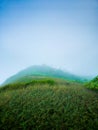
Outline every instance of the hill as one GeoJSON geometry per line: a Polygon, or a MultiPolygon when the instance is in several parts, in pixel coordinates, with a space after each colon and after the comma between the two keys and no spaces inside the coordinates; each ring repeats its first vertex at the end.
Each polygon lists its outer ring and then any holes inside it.
{"type": "Polygon", "coordinates": [[[6,80],[3,84],[7,84],[15,82],[29,82],[33,80],[31,79],[36,79],[37,77],[37,79],[49,77],[64,79],[74,81],[81,82],[85,81],[85,78],[82,78],[78,76],[71,74],[67,72],[61,71],[63,70],[53,68],[45,65],[41,65],[43,66],[32,66],[27,68],[12,76],[6,80]]]}
{"type": "Polygon", "coordinates": [[[98,94],[93,91],[86,89],[82,84],[74,82],[66,81],[61,79],[51,78],[42,79],[38,80],[31,80],[33,81],[27,83],[21,82],[16,82],[4,86],[4,87],[0,88],[0,129],[3,130],[19,130],[17,129],[26,130],[28,129],[33,130],[64,130],[97,130],[98,126],[98,94]]]}

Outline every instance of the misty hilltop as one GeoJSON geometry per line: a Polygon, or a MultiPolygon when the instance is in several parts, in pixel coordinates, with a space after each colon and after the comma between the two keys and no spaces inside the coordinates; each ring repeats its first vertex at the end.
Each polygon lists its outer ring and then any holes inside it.
{"type": "Polygon", "coordinates": [[[31,66],[25,69],[10,77],[2,84],[7,84],[19,81],[23,82],[33,80],[31,79],[38,78],[36,79],[41,78],[49,77],[54,78],[59,78],[67,80],[76,81],[81,82],[82,80],[82,82],[86,80],[86,79],[82,77],[82,78],[73,74],[72,74],[68,72],[66,72],[62,70],[50,67],[51,66],[43,65],[38,66],[40,65],[38,65],[34,65],[36,66],[31,66]]]}

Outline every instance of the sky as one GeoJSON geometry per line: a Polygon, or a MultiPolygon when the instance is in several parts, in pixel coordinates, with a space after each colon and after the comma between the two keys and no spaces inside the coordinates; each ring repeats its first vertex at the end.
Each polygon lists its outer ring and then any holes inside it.
{"type": "Polygon", "coordinates": [[[98,75],[98,0],[0,0],[0,84],[9,77],[14,74],[23,69],[32,65],[40,65],[44,64],[65,70],[77,75],[90,76],[94,76],[98,75]]]}

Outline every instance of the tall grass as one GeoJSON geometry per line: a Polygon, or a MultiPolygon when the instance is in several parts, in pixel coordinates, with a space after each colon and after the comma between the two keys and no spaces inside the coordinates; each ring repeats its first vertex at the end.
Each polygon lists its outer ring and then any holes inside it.
{"type": "Polygon", "coordinates": [[[28,87],[24,87],[24,85],[22,84],[18,86],[16,85],[14,90],[14,85],[12,86],[6,86],[4,90],[2,87],[0,94],[0,129],[3,130],[16,130],[20,129],[27,130],[97,130],[98,126],[98,95],[92,91],[89,91],[82,86],[78,84],[54,84],[54,81],[52,84],[48,81],[49,82],[33,83],[29,84],[28,87]]]}

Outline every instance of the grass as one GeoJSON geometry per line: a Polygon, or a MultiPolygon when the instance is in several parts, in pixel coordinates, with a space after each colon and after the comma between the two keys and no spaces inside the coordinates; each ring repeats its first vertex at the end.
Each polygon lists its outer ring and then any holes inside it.
{"type": "Polygon", "coordinates": [[[86,89],[82,84],[66,82],[59,82],[48,79],[44,81],[43,80],[39,81],[33,81],[28,84],[22,83],[7,85],[0,89],[0,129],[3,130],[16,130],[20,129],[25,130],[29,129],[32,130],[97,130],[98,126],[98,94],[93,91],[86,89]]]}

